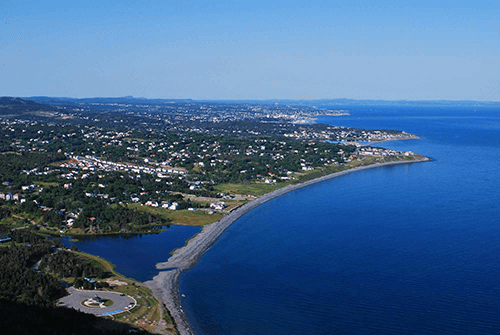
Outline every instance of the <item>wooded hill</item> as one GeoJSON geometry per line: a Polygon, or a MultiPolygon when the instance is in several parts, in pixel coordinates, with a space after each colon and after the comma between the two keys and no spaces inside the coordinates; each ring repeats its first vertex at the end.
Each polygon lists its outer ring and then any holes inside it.
{"type": "Polygon", "coordinates": [[[56,108],[29,100],[19,98],[15,97],[0,97],[0,115],[4,116],[9,115],[16,116],[26,114],[32,114],[38,112],[55,112],[59,111],[56,108]]]}

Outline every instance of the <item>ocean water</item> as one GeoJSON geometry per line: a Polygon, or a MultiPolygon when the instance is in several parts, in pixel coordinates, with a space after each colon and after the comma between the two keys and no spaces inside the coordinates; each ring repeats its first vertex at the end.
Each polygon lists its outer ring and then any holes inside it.
{"type": "Polygon", "coordinates": [[[75,245],[79,250],[99,256],[115,264],[115,269],[120,273],[138,280],[143,281],[151,280],[159,272],[156,268],[156,263],[166,261],[170,256],[170,252],[175,249],[184,246],[185,241],[201,231],[201,227],[196,227],[172,225],[163,232],[156,234],[124,234],[113,236],[87,237],[77,240],[75,240],[65,237],[61,239],[64,245],[68,247],[75,245]]]}
{"type": "Polygon", "coordinates": [[[310,186],[274,199],[251,211],[235,222],[193,268],[180,275],[180,291],[187,296],[181,301],[197,334],[492,334],[500,331],[500,109],[481,107],[377,107],[349,107],[350,116],[319,118],[317,122],[370,129],[398,129],[419,135],[421,139],[381,143],[382,147],[413,151],[432,158],[431,162],[366,170],[310,186]]]}

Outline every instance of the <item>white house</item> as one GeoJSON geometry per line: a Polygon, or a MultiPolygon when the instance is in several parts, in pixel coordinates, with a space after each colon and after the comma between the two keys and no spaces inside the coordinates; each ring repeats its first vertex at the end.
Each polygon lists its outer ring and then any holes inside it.
{"type": "Polygon", "coordinates": [[[210,208],[212,208],[216,210],[223,210],[225,207],[225,203],[223,202],[219,202],[215,203],[211,203],[210,205],[210,208]]]}

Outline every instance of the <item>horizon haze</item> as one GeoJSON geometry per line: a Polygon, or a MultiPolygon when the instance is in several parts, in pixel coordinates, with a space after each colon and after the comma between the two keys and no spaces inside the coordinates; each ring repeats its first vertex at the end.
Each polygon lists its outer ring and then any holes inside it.
{"type": "Polygon", "coordinates": [[[260,1],[242,4],[227,0],[217,1],[145,1],[139,4],[131,1],[83,1],[76,4],[53,0],[43,2],[6,0],[0,6],[0,95],[24,97],[35,96],[65,97],[121,97],[129,95],[151,98],[211,100],[265,100],[274,99],[309,100],[341,98],[375,100],[455,100],[500,101],[500,4],[487,1],[412,1],[403,3],[394,0],[378,1],[356,0],[348,4],[317,0],[305,3],[297,1],[260,1]]]}

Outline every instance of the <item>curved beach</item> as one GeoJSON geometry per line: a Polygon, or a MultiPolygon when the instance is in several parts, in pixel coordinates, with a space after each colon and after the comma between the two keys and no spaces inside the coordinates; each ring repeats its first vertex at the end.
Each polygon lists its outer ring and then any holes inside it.
{"type": "Polygon", "coordinates": [[[217,239],[233,222],[252,209],[272,199],[291,191],[330,179],[358,171],[374,168],[386,166],[428,161],[429,159],[425,157],[419,160],[382,163],[359,167],[335,173],[301,183],[287,186],[266,194],[238,208],[223,218],[219,221],[203,227],[202,231],[194,237],[188,241],[187,245],[176,250],[170,258],[165,262],[157,264],[157,268],[162,271],[150,281],[145,283],[153,292],[156,297],[165,304],[165,306],[170,312],[178,331],[182,335],[189,335],[194,333],[186,317],[181,305],[178,287],[178,278],[181,272],[193,266],[201,255],[210,248],[217,239]]]}

